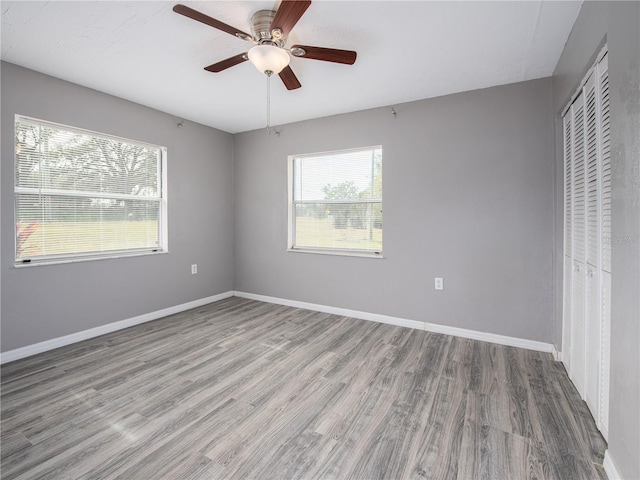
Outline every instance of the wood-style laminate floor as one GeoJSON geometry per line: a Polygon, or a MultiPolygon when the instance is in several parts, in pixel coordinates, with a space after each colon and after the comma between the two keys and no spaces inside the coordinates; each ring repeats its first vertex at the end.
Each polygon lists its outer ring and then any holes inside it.
{"type": "Polygon", "coordinates": [[[230,299],[4,365],[1,370],[1,479],[432,479],[606,479],[601,466],[606,445],[560,363],[548,354],[238,298],[230,299]]]}

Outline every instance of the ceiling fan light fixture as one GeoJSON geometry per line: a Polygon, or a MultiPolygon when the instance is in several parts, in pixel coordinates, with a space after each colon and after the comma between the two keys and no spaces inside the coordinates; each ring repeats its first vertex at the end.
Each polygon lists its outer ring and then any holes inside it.
{"type": "Polygon", "coordinates": [[[252,47],[248,52],[248,57],[250,61],[260,72],[268,75],[275,74],[279,74],[283,69],[289,65],[290,57],[287,51],[274,45],[263,45],[265,44],[252,47]]]}

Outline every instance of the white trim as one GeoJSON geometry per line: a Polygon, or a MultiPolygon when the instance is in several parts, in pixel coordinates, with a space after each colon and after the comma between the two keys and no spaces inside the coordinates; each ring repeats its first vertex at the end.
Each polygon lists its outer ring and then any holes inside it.
{"type": "Polygon", "coordinates": [[[455,336],[504,345],[551,353],[553,352],[553,345],[548,343],[490,333],[471,330],[426,322],[384,315],[304,302],[244,292],[235,291],[234,295],[238,297],[299,308],[340,315],[410,328],[455,336]]]}
{"type": "Polygon", "coordinates": [[[609,480],[621,480],[622,478],[615,466],[615,464],[610,454],[608,448],[605,452],[604,457],[603,466],[609,480]]]}
{"type": "Polygon", "coordinates": [[[550,353],[552,352],[552,344],[543,342],[491,333],[472,330],[430,323],[425,322],[425,330],[428,331],[466,338],[492,343],[509,346],[550,353]]]}
{"type": "Polygon", "coordinates": [[[563,357],[562,355],[562,351],[558,351],[555,345],[552,345],[552,350],[551,352],[553,356],[555,361],[562,362],[563,357]]]}
{"type": "Polygon", "coordinates": [[[142,256],[166,254],[171,252],[157,249],[149,250],[126,251],[112,252],[112,254],[97,255],[85,254],[77,254],[67,256],[55,257],[40,257],[44,259],[42,260],[35,258],[30,259],[30,261],[25,263],[21,262],[13,264],[13,268],[19,269],[26,268],[75,263],[92,261],[109,260],[142,256]],[[55,258],[59,258],[57,261],[55,258]]]}
{"type": "Polygon", "coordinates": [[[168,152],[167,147],[160,147],[160,152],[161,156],[160,163],[161,170],[159,173],[159,180],[162,188],[160,202],[160,215],[158,220],[160,223],[159,227],[160,241],[158,246],[162,251],[167,252],[169,251],[168,242],[169,238],[168,221],[168,175],[167,171],[168,159],[168,152]]]}
{"type": "Polygon", "coordinates": [[[0,365],[95,337],[154,320],[177,313],[235,296],[270,303],[306,309],[393,325],[455,336],[504,345],[551,353],[556,357],[555,348],[552,344],[536,341],[426,322],[385,315],[286,299],[237,291],[228,291],[223,293],[126,319],[20,348],[0,353],[0,365]]]}
{"type": "Polygon", "coordinates": [[[119,321],[45,341],[35,344],[4,352],[0,354],[0,364],[6,363],[41,353],[88,339],[154,320],[231,297],[235,294],[232,290],[222,293],[174,306],[119,321]]]}
{"type": "Polygon", "coordinates": [[[245,298],[275,304],[288,306],[344,316],[394,325],[417,329],[424,330],[424,322],[420,321],[410,320],[378,314],[359,311],[310,303],[268,296],[237,291],[233,294],[238,297],[245,298]]]}
{"type": "Polygon", "coordinates": [[[384,257],[381,250],[377,251],[363,251],[343,249],[344,250],[323,249],[299,247],[290,247],[285,251],[290,252],[312,254],[331,255],[342,256],[383,259],[384,257]]]}

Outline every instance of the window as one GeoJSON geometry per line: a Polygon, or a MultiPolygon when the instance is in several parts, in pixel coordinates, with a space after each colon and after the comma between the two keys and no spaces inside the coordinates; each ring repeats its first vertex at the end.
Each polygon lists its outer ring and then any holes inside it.
{"type": "Polygon", "coordinates": [[[323,253],[382,256],[382,146],[375,146],[343,151],[290,156],[289,219],[289,250],[323,253]]]}
{"type": "Polygon", "coordinates": [[[166,222],[166,187],[165,176],[166,148],[65,126],[17,115],[15,119],[15,169],[16,265],[35,263],[52,263],[87,258],[99,258],[167,251],[166,222]]]}

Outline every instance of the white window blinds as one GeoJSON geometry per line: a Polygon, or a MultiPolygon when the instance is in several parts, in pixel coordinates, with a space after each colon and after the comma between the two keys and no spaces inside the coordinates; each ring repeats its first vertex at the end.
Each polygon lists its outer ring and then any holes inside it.
{"type": "Polygon", "coordinates": [[[297,249],[359,254],[360,253],[382,255],[382,147],[377,146],[344,151],[291,156],[292,174],[290,196],[290,249],[297,249]]]}
{"type": "Polygon", "coordinates": [[[166,246],[164,217],[166,208],[163,180],[165,148],[96,133],[16,115],[15,126],[15,204],[16,226],[16,264],[58,261],[81,257],[101,257],[163,250],[166,246]]]}

